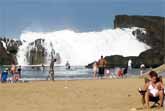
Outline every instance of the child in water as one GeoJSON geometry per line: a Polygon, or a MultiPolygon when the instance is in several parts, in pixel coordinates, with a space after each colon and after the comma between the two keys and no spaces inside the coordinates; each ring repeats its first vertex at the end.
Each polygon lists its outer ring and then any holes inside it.
{"type": "Polygon", "coordinates": [[[67,61],[65,66],[67,67],[65,68],[69,70],[71,67],[69,61],[67,61]]]}
{"type": "Polygon", "coordinates": [[[98,67],[97,62],[94,62],[93,67],[93,78],[95,79],[97,77],[98,67]]]}
{"type": "Polygon", "coordinates": [[[14,75],[16,72],[16,66],[13,64],[12,63],[10,71],[12,76],[12,81],[14,81],[14,75]]]}

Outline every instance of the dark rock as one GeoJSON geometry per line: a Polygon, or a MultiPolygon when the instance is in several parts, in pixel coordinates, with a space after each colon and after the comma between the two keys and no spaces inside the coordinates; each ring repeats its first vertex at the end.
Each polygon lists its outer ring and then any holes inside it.
{"type": "Polygon", "coordinates": [[[117,27],[123,28],[132,27],[136,27],[145,28],[146,32],[146,34],[143,33],[139,30],[134,31],[136,32],[132,32],[137,35],[138,36],[136,36],[138,40],[143,42],[149,45],[152,49],[146,51],[141,53],[138,58],[140,58],[143,62],[149,66],[155,66],[163,64],[163,62],[165,58],[165,17],[153,16],[133,16],[123,15],[119,15],[115,17],[114,25],[115,29],[117,27]]]}
{"type": "MultiPolygon", "coordinates": [[[[139,68],[141,63],[143,63],[147,66],[145,67],[156,67],[165,63],[165,17],[151,16],[134,16],[122,15],[118,15],[115,17],[114,24],[114,28],[124,28],[137,27],[144,28],[146,32],[147,33],[145,33],[139,29],[136,30],[132,32],[137,38],[140,41],[145,43],[150,46],[151,46],[151,49],[148,50],[143,52],[137,57],[125,57],[117,55],[109,56],[105,57],[105,58],[108,62],[108,67],[126,67],[127,65],[128,60],[131,59],[133,62],[133,67],[135,68],[139,68]]],[[[88,67],[92,67],[92,63],[87,66],[88,67]]]]}
{"type": "Polygon", "coordinates": [[[161,50],[154,49],[150,49],[146,51],[141,53],[139,56],[140,59],[141,57],[141,61],[142,59],[144,63],[148,66],[155,67],[160,65],[164,63],[163,58],[164,60],[164,56],[161,52],[161,50]]]}
{"type": "MultiPolygon", "coordinates": [[[[121,28],[136,27],[145,28],[146,32],[147,32],[146,35],[144,35],[140,33],[140,35],[138,34],[140,36],[137,36],[137,39],[147,44],[153,48],[156,48],[160,50],[164,47],[165,47],[165,17],[153,16],[134,16],[122,15],[118,15],[115,17],[114,24],[114,28],[118,28],[117,27],[121,28]]],[[[137,32],[137,33],[139,33],[138,29],[137,32]]],[[[165,51],[164,54],[165,56],[165,51]]]]}
{"type": "Polygon", "coordinates": [[[33,65],[38,64],[43,64],[45,59],[45,57],[46,55],[44,46],[41,44],[45,42],[44,41],[43,39],[38,39],[33,42],[29,44],[29,50],[31,51],[27,52],[27,57],[26,55],[28,62],[29,60],[29,64],[33,65]]]}
{"type": "Polygon", "coordinates": [[[0,40],[0,64],[7,65],[13,63],[15,63],[16,62],[12,55],[13,54],[7,53],[7,52],[5,48],[4,48],[2,43],[0,40]]]}

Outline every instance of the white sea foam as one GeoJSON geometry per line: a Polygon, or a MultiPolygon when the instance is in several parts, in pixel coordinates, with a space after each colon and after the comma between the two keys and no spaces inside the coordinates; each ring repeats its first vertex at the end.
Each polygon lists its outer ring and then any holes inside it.
{"type": "MultiPolygon", "coordinates": [[[[71,30],[65,30],[43,33],[45,32],[26,32],[22,33],[20,37],[21,41],[24,41],[22,46],[20,46],[17,56],[18,62],[20,64],[28,64],[28,62],[26,58],[26,53],[30,50],[27,48],[29,45],[29,43],[33,42],[37,39],[44,39],[45,41],[42,45],[47,49],[47,53],[50,54],[52,49],[54,49],[56,53],[60,54],[61,61],[61,65],[63,65],[68,61],[69,61],[71,65],[85,65],[89,63],[99,59],[101,55],[106,56],[113,55],[134,56],[138,56],[141,52],[146,50],[150,48],[150,47],[143,43],[137,40],[135,36],[131,32],[138,28],[130,28],[132,29],[126,28],[122,29],[116,28],[118,29],[111,29],[103,30],[99,32],[88,32],[78,33],[71,30]]],[[[44,64],[48,64],[50,62],[49,57],[46,57],[46,63],[44,64]]]]}
{"type": "Polygon", "coordinates": [[[1,41],[3,45],[3,46],[5,49],[6,51],[7,49],[7,47],[5,42],[3,41],[1,41]]]}

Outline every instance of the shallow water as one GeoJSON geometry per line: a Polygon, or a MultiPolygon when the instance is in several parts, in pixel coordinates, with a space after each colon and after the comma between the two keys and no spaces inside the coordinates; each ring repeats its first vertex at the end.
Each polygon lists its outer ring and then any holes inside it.
{"type": "MultiPolygon", "coordinates": [[[[92,69],[86,68],[83,66],[72,66],[70,70],[68,70],[63,66],[56,66],[55,69],[55,79],[58,80],[73,80],[88,79],[92,79],[92,69]]],[[[44,67],[44,70],[43,67],[37,66],[38,67],[30,66],[25,66],[23,67],[22,68],[22,79],[25,80],[46,80],[46,79],[48,75],[49,67],[44,67]]],[[[130,69],[132,70],[128,70],[127,78],[128,77],[130,77],[139,75],[140,71],[140,69],[130,69]]],[[[107,69],[110,70],[110,74],[105,74],[108,76],[112,75],[112,74],[116,76],[116,73],[118,68],[113,68],[115,69],[107,69]]],[[[147,68],[145,72],[149,70],[147,68]]]]}
{"type": "MultiPolygon", "coordinates": [[[[54,71],[55,75],[55,79],[57,80],[74,79],[91,79],[92,77],[92,70],[81,66],[75,66],[70,68],[72,69],[68,70],[63,66],[56,66],[54,71]]],[[[42,68],[44,67],[23,67],[22,71],[22,75],[23,79],[28,80],[46,80],[47,76],[48,76],[49,68],[50,67],[45,67],[45,69],[42,68]]]]}

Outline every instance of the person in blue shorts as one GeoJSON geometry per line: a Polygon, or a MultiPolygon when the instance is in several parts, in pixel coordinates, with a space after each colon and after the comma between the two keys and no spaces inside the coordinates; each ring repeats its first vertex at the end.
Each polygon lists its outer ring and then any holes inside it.
{"type": "Polygon", "coordinates": [[[8,74],[8,68],[7,68],[2,72],[1,77],[1,82],[3,83],[7,82],[8,74]]]}

